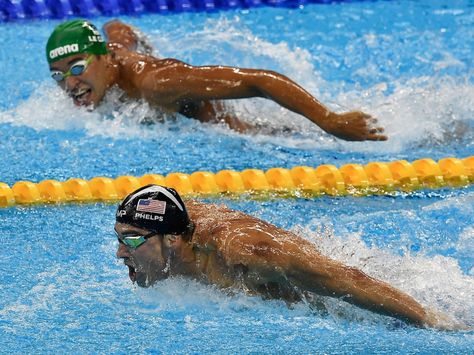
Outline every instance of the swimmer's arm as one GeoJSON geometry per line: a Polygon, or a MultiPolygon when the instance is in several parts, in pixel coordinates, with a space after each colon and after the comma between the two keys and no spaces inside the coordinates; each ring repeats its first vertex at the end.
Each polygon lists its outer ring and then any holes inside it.
{"type": "Polygon", "coordinates": [[[425,309],[422,305],[409,295],[380,280],[374,279],[356,268],[346,266],[341,263],[318,254],[301,252],[299,261],[288,267],[288,272],[298,280],[301,286],[316,292],[322,288],[330,296],[340,297],[346,301],[358,306],[378,313],[395,317],[421,327],[430,327],[442,330],[471,330],[473,329],[449,315],[430,309],[425,309]]]}
{"type": "Polygon", "coordinates": [[[410,296],[382,281],[373,278],[367,275],[357,268],[347,266],[325,257],[321,256],[304,261],[299,265],[291,265],[288,271],[296,283],[309,290],[318,293],[341,298],[346,301],[355,305],[378,313],[395,317],[411,323],[417,326],[433,326],[428,319],[428,315],[423,306],[410,296]]]}
{"type": "MultiPolygon", "coordinates": [[[[369,115],[362,112],[351,112],[340,114],[331,111],[300,86],[285,76],[275,72],[266,70],[244,69],[220,66],[209,66],[195,67],[175,60],[172,65],[162,68],[156,72],[157,87],[176,95],[176,101],[185,99],[196,100],[236,99],[242,98],[259,97],[267,98],[294,112],[304,116],[327,132],[341,139],[356,141],[369,140],[385,140],[388,138],[382,134],[383,129],[376,126],[377,120],[369,115]]],[[[150,81],[147,85],[154,85],[150,81]]]]}
{"type": "Polygon", "coordinates": [[[288,279],[301,290],[313,292],[324,296],[337,297],[358,306],[378,313],[395,317],[419,326],[437,326],[436,320],[413,298],[384,282],[375,279],[355,268],[346,266],[341,263],[319,254],[311,243],[301,240],[290,242],[276,242],[270,238],[255,233],[245,238],[235,238],[233,243],[229,247],[228,254],[235,262],[245,265],[250,269],[257,270],[267,277],[273,272],[288,279]]]}
{"type": "Polygon", "coordinates": [[[118,20],[112,20],[103,25],[103,30],[107,38],[107,42],[112,45],[116,45],[117,44],[122,46],[126,49],[130,51],[136,51],[138,43],[138,40],[135,33],[132,28],[132,27],[118,20]]]}

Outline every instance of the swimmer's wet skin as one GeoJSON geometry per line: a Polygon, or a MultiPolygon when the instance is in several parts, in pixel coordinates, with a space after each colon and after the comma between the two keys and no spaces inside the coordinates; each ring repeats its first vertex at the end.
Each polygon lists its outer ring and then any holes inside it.
{"type": "Polygon", "coordinates": [[[381,281],[368,276],[358,269],[346,266],[319,253],[312,243],[290,232],[238,211],[231,210],[226,207],[189,200],[185,204],[176,191],[170,188],[156,185],[148,185],[137,190],[126,197],[117,209],[115,229],[119,242],[117,257],[122,259],[129,269],[129,278],[142,287],[148,287],[163,279],[178,275],[192,278],[224,288],[240,288],[252,294],[259,294],[266,298],[279,298],[292,302],[301,299],[302,293],[311,292],[324,296],[337,297],[358,306],[378,313],[395,317],[417,326],[444,329],[458,329],[462,326],[447,316],[426,309],[410,296],[381,281]]]}
{"type": "MultiPolygon", "coordinates": [[[[225,123],[231,128],[241,132],[253,131],[257,126],[241,121],[230,112],[226,111],[220,100],[259,97],[270,99],[289,110],[305,117],[328,133],[345,140],[354,141],[374,140],[378,141],[387,139],[376,119],[365,113],[356,111],[339,114],[331,111],[295,82],[283,75],[273,71],[216,66],[204,66],[196,67],[172,58],[161,59],[136,51],[143,42],[132,27],[116,20],[107,23],[103,28],[108,40],[107,45],[94,25],[86,20],[72,20],[59,25],[54,30],[47,43],[46,53],[52,76],[63,90],[67,91],[72,98],[75,105],[87,107],[91,109],[98,106],[108,90],[113,87],[119,87],[127,97],[135,99],[145,99],[150,105],[171,113],[177,113],[206,122],[225,123]]],[[[148,45],[145,52],[152,52],[148,45]]]]}

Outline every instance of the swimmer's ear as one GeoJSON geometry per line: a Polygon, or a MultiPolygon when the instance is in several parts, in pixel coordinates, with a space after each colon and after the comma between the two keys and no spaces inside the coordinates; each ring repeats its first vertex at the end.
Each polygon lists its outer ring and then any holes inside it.
{"type": "Polygon", "coordinates": [[[165,236],[164,234],[163,241],[164,245],[168,248],[176,247],[177,245],[176,246],[178,239],[179,236],[167,234],[165,236]]]}
{"type": "Polygon", "coordinates": [[[106,48],[107,46],[108,51],[108,55],[112,58],[115,59],[116,57],[116,51],[120,50],[124,48],[124,46],[118,43],[107,43],[106,48]]]}

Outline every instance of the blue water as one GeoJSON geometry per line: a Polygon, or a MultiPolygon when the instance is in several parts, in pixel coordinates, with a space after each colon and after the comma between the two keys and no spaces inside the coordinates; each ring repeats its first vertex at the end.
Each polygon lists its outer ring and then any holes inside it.
{"type": "MultiPolygon", "coordinates": [[[[112,94],[100,109],[92,113],[76,108],[51,81],[44,56],[44,44],[56,21],[36,21],[0,24],[2,83],[0,99],[0,181],[12,184],[20,180],[39,181],[50,178],[64,180],[73,177],[115,176],[207,170],[309,166],[406,159],[474,156],[474,74],[474,3],[470,1],[376,1],[325,5],[309,5],[299,9],[264,8],[207,14],[154,15],[122,19],[143,29],[157,49],[156,55],[175,57],[194,64],[221,64],[274,69],[296,80],[334,110],[361,109],[377,116],[390,138],[387,142],[350,143],[336,140],[298,116],[262,99],[236,101],[228,104],[241,118],[277,129],[290,126],[292,133],[241,135],[224,128],[208,125],[181,118],[152,126],[140,124],[152,111],[143,103],[127,103],[114,108],[112,94]]],[[[3,252],[0,261],[0,352],[173,353],[462,353],[474,353],[474,332],[444,332],[416,329],[332,299],[324,299],[326,313],[302,303],[289,308],[281,301],[267,301],[241,294],[229,296],[209,286],[182,279],[168,280],[147,291],[131,286],[126,268],[114,258],[117,245],[112,231],[115,206],[111,204],[21,207],[0,209],[0,240],[3,252]]],[[[463,189],[445,189],[391,197],[291,199],[218,199],[222,202],[314,240],[322,252],[401,288],[426,306],[439,309],[468,324],[474,325],[474,187],[463,189]]],[[[109,19],[100,18],[93,20],[100,25],[109,19]]]]}

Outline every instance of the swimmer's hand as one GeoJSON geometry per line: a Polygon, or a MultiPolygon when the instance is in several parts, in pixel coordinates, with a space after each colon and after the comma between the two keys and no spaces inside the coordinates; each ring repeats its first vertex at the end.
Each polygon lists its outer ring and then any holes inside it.
{"type": "Polygon", "coordinates": [[[363,112],[358,111],[349,112],[340,114],[331,112],[330,111],[323,127],[323,129],[327,132],[341,139],[349,141],[363,141],[367,140],[378,141],[384,141],[388,139],[386,135],[383,135],[384,129],[381,127],[377,126],[377,119],[363,112]]]}

